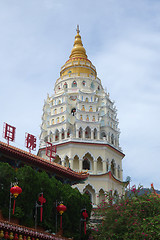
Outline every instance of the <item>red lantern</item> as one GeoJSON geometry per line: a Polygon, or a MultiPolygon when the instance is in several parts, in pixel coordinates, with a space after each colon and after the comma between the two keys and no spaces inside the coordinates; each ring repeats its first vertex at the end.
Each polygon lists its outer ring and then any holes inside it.
{"type": "Polygon", "coordinates": [[[39,195],[38,201],[41,203],[40,212],[40,221],[42,222],[43,208],[43,204],[46,203],[46,200],[43,196],[43,192],[40,197],[39,195]]]}
{"type": "Polygon", "coordinates": [[[60,214],[60,230],[62,230],[62,215],[67,209],[67,207],[65,205],[61,204],[57,206],[57,210],[60,214]]]}
{"type": "Polygon", "coordinates": [[[10,189],[10,191],[13,195],[15,199],[14,200],[13,210],[13,214],[14,214],[15,206],[15,201],[18,196],[22,191],[22,189],[18,186],[17,185],[13,187],[10,189]]]}

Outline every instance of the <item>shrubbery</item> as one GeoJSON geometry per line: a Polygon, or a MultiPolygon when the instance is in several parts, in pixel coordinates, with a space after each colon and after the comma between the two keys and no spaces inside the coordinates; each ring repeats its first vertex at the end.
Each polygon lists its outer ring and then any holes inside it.
{"type": "Polygon", "coordinates": [[[104,240],[130,240],[128,239],[137,240],[156,240],[160,239],[160,198],[151,193],[147,192],[141,195],[139,193],[141,186],[137,190],[134,186],[130,193],[126,193],[126,195],[121,199],[116,199],[116,202],[109,194],[106,198],[95,212],[95,216],[102,219],[102,224],[98,224],[92,232],[92,237],[89,239],[104,240]]]}
{"type": "MultiPolygon", "coordinates": [[[[89,197],[85,194],[82,195],[79,191],[74,189],[68,184],[63,184],[59,181],[57,181],[54,177],[50,178],[45,172],[38,172],[27,166],[20,168],[15,171],[11,166],[6,163],[0,163],[0,209],[2,209],[2,213],[8,218],[9,199],[10,189],[10,183],[15,181],[15,176],[18,180],[18,185],[22,188],[22,192],[16,201],[15,215],[20,219],[20,223],[30,227],[34,227],[35,204],[38,199],[38,194],[42,192],[46,200],[43,209],[43,222],[40,224],[38,215],[38,224],[44,228],[45,230],[49,230],[51,232],[55,232],[56,220],[56,207],[55,203],[62,201],[67,207],[67,211],[63,215],[63,225],[64,235],[72,237],[75,236],[77,240],[80,238],[80,233],[79,229],[80,225],[81,209],[85,206],[90,216],[90,214],[92,207],[90,203],[89,197]]],[[[58,217],[58,227],[59,225],[59,215],[58,217]]]]}

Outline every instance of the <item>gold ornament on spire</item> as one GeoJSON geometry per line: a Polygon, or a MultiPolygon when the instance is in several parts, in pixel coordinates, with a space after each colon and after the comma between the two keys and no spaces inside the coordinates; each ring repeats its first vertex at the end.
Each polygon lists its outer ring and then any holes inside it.
{"type": "Polygon", "coordinates": [[[87,59],[86,51],[84,47],[83,46],[82,42],[81,37],[79,34],[80,30],[79,29],[79,25],[77,25],[77,30],[76,28],[77,34],[75,37],[75,39],[72,51],[71,52],[70,58],[80,57],[81,58],[85,58],[87,59]]]}

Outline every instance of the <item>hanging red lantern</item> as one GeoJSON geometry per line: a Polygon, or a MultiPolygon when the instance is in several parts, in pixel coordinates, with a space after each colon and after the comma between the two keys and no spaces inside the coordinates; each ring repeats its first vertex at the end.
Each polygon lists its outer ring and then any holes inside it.
{"type": "Polygon", "coordinates": [[[82,213],[84,220],[84,232],[86,236],[86,218],[88,218],[88,214],[86,210],[86,208],[82,213]]]}
{"type": "Polygon", "coordinates": [[[13,213],[14,215],[15,205],[15,201],[18,196],[22,191],[22,189],[17,185],[15,186],[13,186],[10,190],[10,191],[13,195],[15,199],[14,200],[13,209],[13,213]]]}
{"type": "Polygon", "coordinates": [[[39,195],[38,201],[41,203],[40,212],[40,221],[42,222],[43,208],[43,204],[46,203],[46,200],[43,196],[43,192],[40,197],[39,195]]]}
{"type": "Polygon", "coordinates": [[[57,210],[60,214],[60,229],[62,232],[62,215],[67,209],[67,207],[65,205],[61,204],[59,205],[58,205],[56,209],[57,209],[57,210]]]}

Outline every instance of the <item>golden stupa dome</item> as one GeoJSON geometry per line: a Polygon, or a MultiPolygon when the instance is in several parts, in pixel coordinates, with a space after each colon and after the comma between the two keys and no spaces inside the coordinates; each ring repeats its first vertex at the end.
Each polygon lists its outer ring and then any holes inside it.
{"type": "Polygon", "coordinates": [[[96,70],[92,63],[91,62],[87,57],[85,48],[83,46],[81,38],[79,29],[79,25],[77,25],[77,30],[76,28],[77,33],[75,37],[74,44],[69,58],[66,62],[61,68],[60,76],[64,76],[69,74],[70,77],[72,73],[73,74],[78,74],[78,76],[83,75],[83,76],[87,75],[88,77],[91,75],[96,77],[97,75],[96,70]]]}
{"type": "Polygon", "coordinates": [[[72,51],[71,52],[70,58],[81,57],[81,58],[85,58],[87,59],[86,51],[84,47],[83,46],[80,34],[78,33],[80,32],[79,29],[79,25],[77,25],[77,36],[76,34],[75,39],[72,51]]]}

